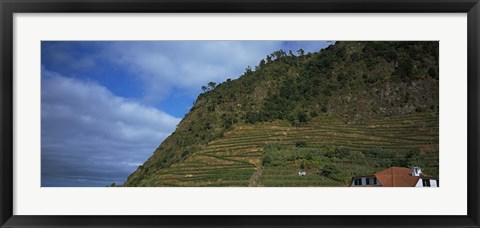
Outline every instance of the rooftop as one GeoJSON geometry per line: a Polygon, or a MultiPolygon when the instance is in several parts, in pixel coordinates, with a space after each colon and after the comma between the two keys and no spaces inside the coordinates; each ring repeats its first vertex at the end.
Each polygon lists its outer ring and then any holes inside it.
{"type": "Polygon", "coordinates": [[[392,167],[376,173],[375,175],[376,177],[382,185],[382,186],[389,187],[414,187],[418,181],[421,177],[422,176],[412,176],[411,169],[407,168],[399,167],[392,167]]]}

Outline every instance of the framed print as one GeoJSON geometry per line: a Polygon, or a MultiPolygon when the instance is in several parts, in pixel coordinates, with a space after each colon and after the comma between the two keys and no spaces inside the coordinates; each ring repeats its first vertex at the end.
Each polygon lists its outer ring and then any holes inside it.
{"type": "Polygon", "coordinates": [[[344,1],[338,2],[244,1],[93,1],[1,1],[2,22],[1,45],[2,92],[1,175],[1,227],[37,227],[70,226],[93,227],[174,227],[240,226],[251,227],[353,227],[357,226],[454,227],[479,227],[478,174],[478,64],[478,1],[344,1]]]}

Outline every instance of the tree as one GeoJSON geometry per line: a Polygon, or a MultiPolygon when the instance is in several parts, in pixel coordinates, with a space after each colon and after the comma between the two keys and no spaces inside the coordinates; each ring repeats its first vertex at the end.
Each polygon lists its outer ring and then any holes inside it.
{"type": "Polygon", "coordinates": [[[271,55],[267,55],[266,60],[267,58],[267,62],[270,62],[272,59],[271,55]]]}
{"type": "Polygon", "coordinates": [[[252,73],[252,68],[250,66],[246,66],[248,67],[245,69],[245,74],[249,74],[252,73]]]}
{"type": "Polygon", "coordinates": [[[255,113],[251,112],[247,112],[245,118],[246,123],[254,124],[258,121],[258,117],[255,113]]]}
{"type": "Polygon", "coordinates": [[[263,67],[265,65],[265,61],[266,60],[262,59],[259,64],[260,67],[263,67]]]}
{"type": "Polygon", "coordinates": [[[207,87],[206,86],[202,86],[202,88],[203,92],[207,92],[207,87]]]}
{"type": "Polygon", "coordinates": [[[374,158],[378,160],[377,167],[390,167],[395,164],[394,163],[395,158],[396,154],[395,152],[389,151],[379,148],[375,148],[371,153],[371,154],[374,158]]]}
{"type": "Polygon", "coordinates": [[[208,84],[209,90],[212,90],[216,87],[216,83],[214,82],[209,82],[208,84]]]}
{"type": "Polygon", "coordinates": [[[283,50],[279,50],[277,51],[276,51],[272,54],[274,55],[276,59],[278,59],[286,55],[286,54],[283,50]]]}
{"type": "Polygon", "coordinates": [[[420,155],[421,155],[419,150],[412,150],[408,152],[405,157],[405,162],[404,166],[419,166],[420,164],[420,155]]]}
{"type": "Polygon", "coordinates": [[[300,49],[297,50],[297,53],[301,56],[305,55],[304,54],[304,50],[300,48],[300,49]]]}

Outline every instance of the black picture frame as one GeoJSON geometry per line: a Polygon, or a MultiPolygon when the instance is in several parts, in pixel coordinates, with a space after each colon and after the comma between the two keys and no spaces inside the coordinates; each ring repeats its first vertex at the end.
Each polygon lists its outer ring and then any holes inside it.
{"type": "Polygon", "coordinates": [[[81,0],[0,0],[1,20],[1,59],[0,64],[1,74],[1,108],[0,112],[1,124],[0,151],[1,160],[0,191],[0,227],[65,227],[69,226],[82,227],[361,227],[384,226],[413,227],[479,227],[479,155],[478,129],[479,93],[479,24],[480,5],[478,0],[341,0],[334,1],[328,0],[158,0],[81,0]],[[82,13],[150,13],[154,12],[183,13],[307,13],[317,12],[336,13],[439,13],[461,12],[468,14],[468,157],[468,215],[464,216],[25,216],[13,215],[13,124],[14,115],[13,106],[13,13],[82,13]]]}

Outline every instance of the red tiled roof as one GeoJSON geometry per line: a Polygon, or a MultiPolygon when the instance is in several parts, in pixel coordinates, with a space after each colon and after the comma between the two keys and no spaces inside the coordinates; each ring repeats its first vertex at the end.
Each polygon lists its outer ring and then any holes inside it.
{"type": "Polygon", "coordinates": [[[408,168],[396,167],[392,167],[376,173],[375,175],[377,179],[378,179],[382,186],[387,187],[414,187],[420,178],[419,176],[412,176],[411,174],[411,170],[408,168]]]}

